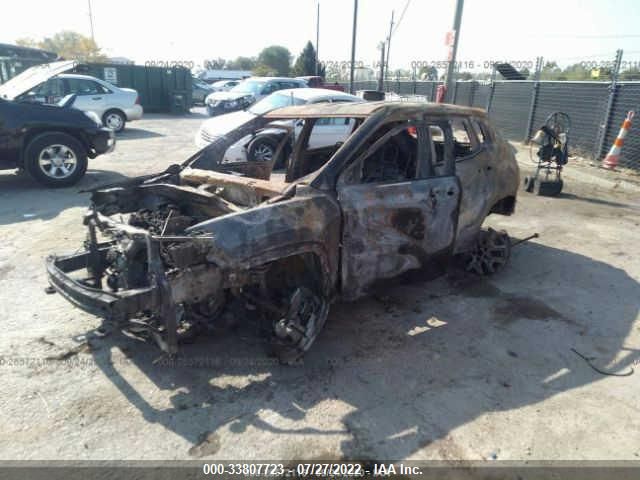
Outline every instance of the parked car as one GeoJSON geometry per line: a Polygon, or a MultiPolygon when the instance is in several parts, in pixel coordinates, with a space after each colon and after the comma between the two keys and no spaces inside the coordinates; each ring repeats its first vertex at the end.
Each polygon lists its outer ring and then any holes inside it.
{"type": "Polygon", "coordinates": [[[307,84],[302,80],[290,78],[268,77],[253,77],[244,80],[228,91],[224,92],[215,92],[206,97],[206,101],[207,111],[210,116],[242,110],[274,92],[279,90],[297,88],[306,88],[307,84]]]}
{"type": "Polygon", "coordinates": [[[214,82],[210,85],[211,87],[213,92],[220,91],[227,91],[238,85],[241,81],[242,80],[222,80],[214,82]]]}
{"type": "Polygon", "coordinates": [[[143,115],[143,111],[138,94],[135,90],[127,88],[120,88],[100,79],[86,75],[64,74],[76,66],[76,62],[68,61],[61,61],[32,67],[4,84],[0,86],[0,97],[12,100],[54,104],[67,95],[73,94],[77,96],[74,107],[81,110],[95,113],[102,121],[104,125],[117,132],[121,132],[125,127],[126,122],[140,119],[143,115]]]}
{"type": "Polygon", "coordinates": [[[345,91],[345,88],[337,82],[332,83],[325,83],[324,77],[318,76],[304,76],[300,77],[295,77],[305,81],[310,88],[321,88],[334,90],[341,91],[345,91]]]}
{"type": "Polygon", "coordinates": [[[97,314],[136,335],[154,339],[167,353],[177,353],[179,342],[201,332],[212,331],[233,320],[257,319],[283,363],[295,360],[313,345],[328,317],[330,304],[337,299],[355,300],[394,281],[438,276],[454,258],[464,259],[469,269],[486,275],[498,271],[509,259],[510,241],[507,234],[480,228],[488,214],[513,214],[520,175],[512,148],[491,126],[485,110],[443,104],[392,102],[350,102],[291,106],[271,111],[216,141],[180,165],[173,165],[164,172],[94,190],[91,208],[83,220],[90,233],[86,251],[65,256],[50,256],[47,260],[48,277],[53,287],[76,306],[97,314]],[[284,180],[270,175],[271,162],[224,163],[224,151],[239,138],[276,120],[303,121],[284,180]],[[320,118],[353,118],[355,130],[343,144],[313,149],[307,143],[320,118]]]}
{"type": "Polygon", "coordinates": [[[206,97],[211,93],[215,91],[212,86],[201,80],[193,76],[192,81],[192,102],[195,104],[205,104],[206,97]]]}
{"type": "MultiPolygon", "coordinates": [[[[284,106],[320,103],[325,102],[352,102],[363,101],[359,97],[344,93],[331,90],[310,88],[280,90],[264,98],[244,111],[240,111],[218,116],[204,121],[195,137],[196,146],[203,148],[220,137],[229,133],[260,115],[284,106]]],[[[283,129],[266,129],[256,134],[248,135],[232,145],[225,154],[226,161],[244,161],[248,160],[269,161],[274,157],[277,145],[286,133],[283,129]]],[[[322,119],[318,121],[318,128],[314,130],[310,139],[310,146],[317,147],[329,145],[344,141],[348,135],[352,125],[350,119],[322,119]]],[[[275,163],[275,169],[283,166],[285,160],[289,155],[291,150],[290,146],[286,146],[275,163]]],[[[293,125],[291,121],[284,122],[293,125]]],[[[300,130],[299,124],[295,129],[300,130]]]]}
{"type": "Polygon", "coordinates": [[[99,118],[93,112],[83,112],[71,107],[74,97],[63,99],[64,106],[5,100],[0,97],[0,169],[23,169],[44,186],[63,187],[72,185],[84,177],[89,159],[112,151],[115,146],[115,136],[113,131],[102,126],[99,118]]]}

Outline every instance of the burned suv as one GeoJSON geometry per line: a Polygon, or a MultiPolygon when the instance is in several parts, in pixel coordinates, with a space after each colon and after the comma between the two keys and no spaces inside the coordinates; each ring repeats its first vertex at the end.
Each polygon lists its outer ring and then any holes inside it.
{"type": "Polygon", "coordinates": [[[277,355],[284,361],[296,360],[312,345],[326,321],[331,303],[337,299],[354,300],[393,280],[421,272],[437,273],[455,256],[465,255],[470,269],[490,274],[506,262],[510,246],[507,235],[480,229],[487,214],[510,214],[514,211],[519,174],[512,148],[493,130],[483,110],[439,104],[374,102],[370,103],[326,104],[284,107],[257,118],[216,141],[180,165],[171,166],[164,172],[97,189],[92,193],[92,204],[83,221],[89,230],[84,252],[66,256],[51,256],[46,260],[50,284],[71,302],[138,335],[154,338],[164,351],[174,354],[182,338],[217,329],[218,324],[257,315],[277,355]],[[272,121],[293,119],[303,128],[296,136],[287,122],[270,123],[269,128],[291,129],[278,146],[294,142],[286,174],[271,173],[271,162],[223,163],[225,149],[248,134],[256,134],[272,121]],[[308,141],[317,122],[324,119],[353,119],[353,130],[344,143],[310,149],[308,141]]]}

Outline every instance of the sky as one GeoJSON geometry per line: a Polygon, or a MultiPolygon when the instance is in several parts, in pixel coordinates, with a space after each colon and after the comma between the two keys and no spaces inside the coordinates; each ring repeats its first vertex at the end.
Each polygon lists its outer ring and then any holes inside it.
{"type": "MultiPolygon", "coordinates": [[[[91,0],[96,42],[108,56],[126,57],[140,64],[156,61],[189,61],[199,64],[205,59],[221,57],[256,56],[263,47],[276,44],[286,46],[295,57],[309,40],[316,42],[316,7],[320,2],[320,28],[319,59],[326,62],[347,62],[350,58],[354,0],[217,0],[181,0],[177,2],[137,0],[91,0]]],[[[465,0],[457,60],[476,69],[490,61],[535,62],[537,55],[564,65],[583,61],[594,62],[614,60],[616,49],[623,48],[626,64],[640,64],[640,2],[633,0],[541,0],[534,2],[515,0],[465,0]]],[[[358,11],[356,62],[368,65],[379,59],[378,43],[388,36],[391,13],[395,12],[396,27],[391,42],[390,69],[410,69],[412,65],[446,60],[445,34],[452,29],[455,0],[360,0],[358,11]]],[[[40,0],[4,0],[0,43],[14,43],[17,38],[28,37],[39,39],[65,29],[90,35],[88,0],[66,0],[59,2],[40,0]]]]}

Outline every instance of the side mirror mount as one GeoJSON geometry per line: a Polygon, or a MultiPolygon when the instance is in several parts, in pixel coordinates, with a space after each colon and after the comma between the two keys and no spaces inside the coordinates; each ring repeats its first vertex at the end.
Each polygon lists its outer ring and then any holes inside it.
{"type": "Polygon", "coordinates": [[[38,103],[37,95],[34,91],[30,91],[30,92],[24,94],[20,96],[18,101],[21,103],[38,103]]]}

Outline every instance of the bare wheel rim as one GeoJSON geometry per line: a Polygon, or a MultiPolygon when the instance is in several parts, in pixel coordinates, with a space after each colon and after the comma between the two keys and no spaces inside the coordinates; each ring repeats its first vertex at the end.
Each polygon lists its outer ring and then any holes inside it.
{"type": "Polygon", "coordinates": [[[274,152],[272,147],[264,143],[260,143],[254,150],[254,159],[260,161],[270,161],[273,157],[274,152]]]}
{"type": "Polygon", "coordinates": [[[106,116],[105,123],[107,127],[113,130],[118,130],[122,127],[123,123],[123,120],[120,114],[113,112],[111,113],[110,113],[106,116]]]}
{"type": "Polygon", "coordinates": [[[275,333],[282,345],[295,348],[301,352],[307,351],[313,343],[320,332],[325,322],[328,310],[328,303],[324,298],[305,287],[299,287],[293,293],[290,299],[289,311],[286,317],[277,322],[275,326],[275,333]]]}
{"type": "Polygon", "coordinates": [[[41,151],[38,160],[38,164],[41,171],[47,176],[54,179],[65,179],[72,175],[76,170],[78,162],[76,155],[72,149],[65,145],[58,144],[48,146],[41,151]]]}
{"type": "Polygon", "coordinates": [[[501,269],[507,262],[509,258],[511,245],[508,235],[504,232],[500,232],[490,229],[489,231],[480,233],[478,240],[474,249],[470,254],[466,269],[471,272],[481,275],[489,275],[494,273],[501,269]]]}

